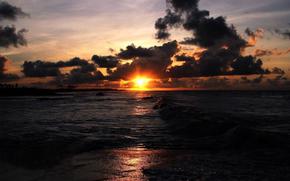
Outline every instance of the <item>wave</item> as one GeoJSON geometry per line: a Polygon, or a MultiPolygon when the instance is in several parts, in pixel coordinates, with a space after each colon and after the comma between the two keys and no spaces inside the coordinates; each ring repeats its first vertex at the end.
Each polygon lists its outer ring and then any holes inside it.
{"type": "Polygon", "coordinates": [[[270,120],[263,120],[259,118],[252,117],[250,120],[249,117],[236,117],[234,114],[217,112],[212,112],[188,105],[180,103],[169,97],[164,97],[157,102],[153,108],[159,111],[160,117],[167,123],[168,127],[172,132],[172,134],[176,134],[188,138],[192,138],[192,147],[196,149],[217,150],[234,150],[238,151],[269,150],[290,151],[290,137],[289,133],[263,129],[265,125],[261,126],[260,121],[268,122],[270,120]]]}

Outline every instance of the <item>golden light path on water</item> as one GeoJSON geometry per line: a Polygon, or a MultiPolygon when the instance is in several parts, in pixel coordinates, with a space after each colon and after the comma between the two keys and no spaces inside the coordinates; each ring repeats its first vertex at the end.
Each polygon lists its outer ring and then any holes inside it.
{"type": "MultiPolygon", "coordinates": [[[[165,156],[167,152],[163,150],[157,149],[148,149],[141,142],[137,145],[130,147],[124,148],[120,148],[104,150],[89,154],[84,154],[80,156],[75,157],[74,162],[77,165],[82,165],[83,160],[85,162],[89,160],[90,164],[88,164],[80,169],[86,171],[90,170],[95,174],[83,176],[85,174],[77,175],[85,179],[90,178],[94,178],[95,180],[128,181],[133,181],[148,180],[146,174],[144,174],[144,170],[149,169],[165,161],[160,159],[165,156]]],[[[152,108],[145,105],[144,106],[144,102],[140,101],[140,103],[133,107],[131,114],[137,116],[143,116],[151,112],[152,108]]],[[[147,97],[151,95],[146,91],[137,91],[132,93],[137,100],[141,100],[147,97]]],[[[139,125],[135,126],[142,129],[147,129],[144,126],[143,128],[142,123],[139,125]]],[[[79,173],[83,173],[80,170],[79,173]]]]}
{"type": "MultiPolygon", "coordinates": [[[[112,154],[116,157],[117,165],[116,163],[117,168],[122,172],[122,177],[117,176],[112,178],[111,180],[148,180],[144,174],[144,169],[147,169],[159,163],[155,160],[158,155],[163,154],[163,150],[154,150],[148,149],[141,143],[135,147],[133,147],[122,149],[117,149],[111,150],[111,154],[112,154]]],[[[135,93],[135,97],[137,100],[141,100],[147,97],[150,97],[146,90],[149,90],[145,87],[150,83],[150,78],[141,77],[137,77],[134,81],[136,87],[138,91],[135,93]]],[[[144,106],[141,102],[140,104],[136,105],[132,111],[132,115],[143,116],[151,112],[152,112],[152,107],[144,106]]]]}
{"type": "Polygon", "coordinates": [[[110,179],[113,180],[117,179],[120,180],[147,180],[146,177],[143,172],[144,170],[149,168],[153,166],[158,163],[155,160],[155,159],[157,155],[162,154],[163,150],[150,150],[145,148],[133,147],[131,148],[115,150],[112,150],[112,154],[118,159],[116,159],[117,163],[116,166],[119,165],[119,168],[122,174],[122,177],[117,176],[117,177],[110,179]]]}

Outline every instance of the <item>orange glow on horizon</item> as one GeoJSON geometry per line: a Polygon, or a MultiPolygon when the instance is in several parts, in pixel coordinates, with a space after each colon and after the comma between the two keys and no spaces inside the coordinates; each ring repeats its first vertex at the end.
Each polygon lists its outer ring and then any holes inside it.
{"type": "Polygon", "coordinates": [[[133,80],[134,84],[134,89],[141,90],[147,90],[148,88],[149,82],[150,84],[151,79],[146,77],[140,77],[142,76],[138,77],[133,80]]]}

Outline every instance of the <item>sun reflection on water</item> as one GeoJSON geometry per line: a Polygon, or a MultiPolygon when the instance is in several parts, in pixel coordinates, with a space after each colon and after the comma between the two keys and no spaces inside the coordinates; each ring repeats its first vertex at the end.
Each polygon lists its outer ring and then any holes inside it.
{"type": "Polygon", "coordinates": [[[153,99],[152,95],[150,93],[142,92],[137,92],[139,93],[135,93],[134,96],[137,102],[136,106],[134,106],[132,111],[132,115],[139,116],[143,116],[152,113],[152,105],[150,104],[148,104],[148,100],[153,99]]]}
{"type": "Polygon", "coordinates": [[[143,171],[144,169],[152,167],[157,162],[154,162],[155,155],[160,154],[163,152],[159,150],[149,150],[145,148],[137,147],[132,147],[132,148],[113,150],[112,153],[118,160],[119,165],[118,166],[119,171],[122,173],[122,177],[114,178],[111,179],[114,180],[128,180],[129,177],[130,179],[131,180],[147,180],[145,174],[144,176],[143,171]]]}

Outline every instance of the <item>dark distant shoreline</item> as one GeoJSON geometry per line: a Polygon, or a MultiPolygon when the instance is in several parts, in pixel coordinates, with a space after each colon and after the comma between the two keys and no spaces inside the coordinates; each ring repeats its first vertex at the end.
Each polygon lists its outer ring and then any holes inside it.
{"type": "Polygon", "coordinates": [[[0,96],[5,96],[9,97],[10,96],[57,96],[67,92],[87,92],[94,91],[98,92],[113,91],[117,91],[117,89],[49,89],[31,88],[0,88],[0,96]]]}

